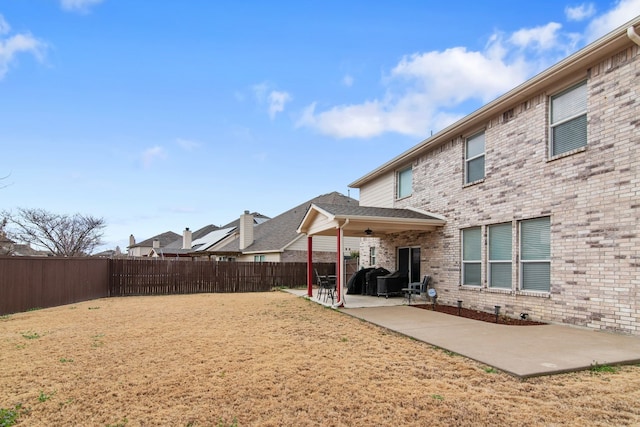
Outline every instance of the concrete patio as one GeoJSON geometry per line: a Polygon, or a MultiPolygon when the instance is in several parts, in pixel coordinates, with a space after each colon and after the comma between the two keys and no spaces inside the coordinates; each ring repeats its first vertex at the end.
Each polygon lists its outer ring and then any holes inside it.
{"type": "MultiPolygon", "coordinates": [[[[561,325],[512,326],[489,323],[408,306],[406,299],[399,297],[390,298],[354,295],[346,295],[346,307],[337,309],[343,313],[475,360],[505,372],[522,378],[588,369],[595,365],[640,364],[640,337],[630,336],[561,325]]],[[[287,291],[307,299],[307,290],[297,289],[287,291]]],[[[331,300],[317,299],[314,288],[314,296],[311,301],[330,306],[331,300]]]]}

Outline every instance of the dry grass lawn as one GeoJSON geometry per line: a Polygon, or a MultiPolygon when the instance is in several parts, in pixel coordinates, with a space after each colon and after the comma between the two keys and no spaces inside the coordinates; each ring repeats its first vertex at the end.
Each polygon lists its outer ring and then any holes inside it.
{"type": "Polygon", "coordinates": [[[252,294],[211,294],[159,297],[136,297],[103,299],[0,317],[0,408],[11,409],[22,403],[17,425],[41,426],[232,426],[387,426],[391,425],[412,426],[536,426],[540,425],[615,426],[640,424],[640,366],[621,367],[614,372],[584,372],[520,380],[468,359],[394,333],[284,292],[252,294]]]}

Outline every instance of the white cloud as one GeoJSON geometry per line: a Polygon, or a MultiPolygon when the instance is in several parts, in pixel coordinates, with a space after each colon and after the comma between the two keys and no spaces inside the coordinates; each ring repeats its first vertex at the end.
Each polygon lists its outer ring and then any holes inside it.
{"type": "Polygon", "coordinates": [[[60,0],[60,3],[63,10],[84,13],[88,13],[91,7],[98,4],[104,0],[60,0]]]}
{"type": "Polygon", "coordinates": [[[624,24],[640,14],[640,0],[620,0],[613,9],[602,15],[594,19],[589,25],[586,32],[586,37],[588,42],[591,42],[624,24]]]}
{"type": "Polygon", "coordinates": [[[350,87],[352,86],[354,82],[354,78],[350,75],[348,74],[344,76],[342,80],[343,85],[350,87]]]}
{"type": "Polygon", "coordinates": [[[566,6],[565,13],[567,20],[572,21],[581,21],[585,19],[589,18],[594,15],[596,10],[594,5],[591,3],[587,3],[572,7],[566,6]]]}
{"type": "Polygon", "coordinates": [[[2,15],[0,13],[0,35],[8,34],[9,33],[11,28],[2,15]]]}
{"type": "Polygon", "coordinates": [[[533,28],[517,30],[511,37],[510,41],[516,46],[523,48],[531,47],[537,49],[547,50],[558,44],[558,33],[562,26],[561,24],[552,22],[542,26],[533,28]]]}
{"type": "Polygon", "coordinates": [[[255,97],[259,104],[267,104],[267,110],[270,118],[273,120],[277,114],[283,111],[286,103],[292,100],[292,96],[288,92],[275,90],[271,89],[271,85],[265,82],[251,86],[255,97]]]}
{"type": "Polygon", "coordinates": [[[488,102],[521,82],[534,71],[532,66],[517,56],[509,60],[505,57],[508,52],[499,37],[494,37],[484,52],[470,51],[462,47],[405,56],[391,71],[385,82],[387,90],[383,97],[356,104],[335,106],[323,111],[317,111],[317,104],[313,103],[306,108],[297,122],[297,126],[311,127],[322,133],[339,138],[370,138],[386,132],[392,132],[424,138],[430,130],[440,130],[463,116],[462,112],[456,110],[457,106],[470,100],[488,102]]]}
{"type": "Polygon", "coordinates": [[[187,151],[192,151],[200,147],[202,144],[196,141],[184,139],[182,138],[176,138],[176,143],[183,149],[187,151]]]}
{"type": "MultiPolygon", "coordinates": [[[[11,64],[15,62],[17,55],[21,53],[27,53],[32,55],[41,62],[44,58],[44,54],[46,47],[45,43],[37,39],[28,33],[20,33],[12,36],[4,37],[0,37],[0,80],[5,76],[8,71],[11,64]]],[[[2,15],[0,15],[0,36],[6,36],[10,33],[11,28],[2,15]]]]}
{"type": "Polygon", "coordinates": [[[276,91],[271,91],[268,97],[269,107],[268,109],[270,118],[273,120],[276,114],[280,112],[284,111],[284,105],[292,99],[290,95],[286,92],[276,91]]]}
{"type": "Polygon", "coordinates": [[[166,150],[162,147],[158,146],[154,146],[146,150],[142,153],[142,161],[144,168],[148,168],[157,160],[161,159],[165,159],[167,156],[166,150]]]}
{"type": "MultiPolygon", "coordinates": [[[[584,35],[565,31],[560,23],[552,22],[531,28],[523,28],[510,34],[496,32],[489,39],[483,50],[474,51],[461,46],[439,51],[422,52],[404,56],[380,83],[385,86],[385,93],[374,98],[355,103],[322,107],[316,102],[310,103],[301,113],[296,123],[296,127],[309,127],[321,133],[338,138],[372,138],[388,131],[418,137],[425,137],[431,131],[437,132],[480,106],[489,102],[575,51],[579,42],[584,42],[584,35]]],[[[640,0],[621,0],[614,10],[593,22],[607,22],[607,31],[614,27],[611,23],[618,16],[636,16],[640,8],[640,0]]],[[[585,17],[591,12],[586,3],[581,9],[575,8],[570,11],[575,18],[581,12],[585,17]]]]}

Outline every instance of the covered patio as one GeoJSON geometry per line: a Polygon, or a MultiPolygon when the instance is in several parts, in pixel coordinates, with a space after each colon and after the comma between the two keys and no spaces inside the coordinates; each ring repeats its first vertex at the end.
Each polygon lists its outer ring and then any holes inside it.
{"type": "Polygon", "coordinates": [[[313,236],[336,236],[336,297],[333,306],[338,307],[345,307],[350,302],[345,298],[344,257],[344,237],[372,237],[384,239],[386,235],[410,231],[432,231],[447,224],[445,219],[439,215],[410,208],[405,209],[342,205],[323,205],[311,204],[296,232],[307,235],[307,297],[313,297],[313,285],[315,278],[313,263],[313,236]]]}

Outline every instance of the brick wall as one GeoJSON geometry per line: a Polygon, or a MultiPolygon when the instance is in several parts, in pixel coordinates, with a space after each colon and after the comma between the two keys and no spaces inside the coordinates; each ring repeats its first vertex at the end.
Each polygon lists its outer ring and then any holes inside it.
{"type": "MultiPolygon", "coordinates": [[[[638,291],[640,287],[640,126],[640,61],[635,45],[585,70],[588,88],[588,147],[550,160],[548,154],[548,93],[540,93],[485,123],[485,178],[480,182],[464,186],[464,138],[480,130],[475,129],[413,160],[413,196],[395,202],[395,207],[415,207],[445,216],[448,224],[435,232],[401,233],[380,241],[377,250],[377,265],[393,270],[396,266],[396,247],[420,244],[421,248],[421,273],[432,275],[441,302],[454,305],[460,299],[464,306],[489,311],[499,304],[504,314],[515,315],[526,311],[532,319],[636,334],[640,334],[638,291]],[[548,216],[551,222],[551,290],[547,294],[518,291],[518,220],[548,216]],[[509,290],[489,289],[486,284],[486,231],[488,224],[513,223],[513,288],[509,290]],[[483,233],[483,285],[479,287],[460,287],[460,229],[481,225],[483,233]]],[[[364,239],[360,251],[364,263],[368,260],[369,241],[364,239]]]]}

